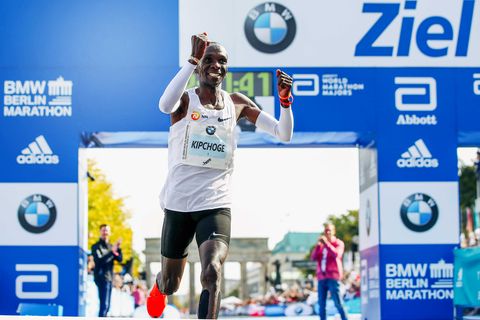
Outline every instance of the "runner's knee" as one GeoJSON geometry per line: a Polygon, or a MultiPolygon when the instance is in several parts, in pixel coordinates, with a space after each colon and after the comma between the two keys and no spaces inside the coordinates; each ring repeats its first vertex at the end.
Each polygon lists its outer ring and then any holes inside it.
{"type": "Polygon", "coordinates": [[[221,264],[218,262],[211,262],[206,266],[205,270],[203,270],[201,278],[201,281],[204,285],[209,287],[214,286],[218,286],[219,282],[220,282],[221,264]]]}
{"type": "Polygon", "coordinates": [[[180,282],[175,279],[167,278],[162,278],[162,282],[159,288],[162,293],[167,295],[171,295],[177,291],[179,287],[180,282]]]}

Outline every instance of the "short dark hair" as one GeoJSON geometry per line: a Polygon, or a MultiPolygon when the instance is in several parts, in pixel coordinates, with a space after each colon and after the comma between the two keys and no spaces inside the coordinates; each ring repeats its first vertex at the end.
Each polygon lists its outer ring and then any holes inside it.
{"type": "Polygon", "coordinates": [[[108,227],[110,225],[106,224],[101,224],[99,228],[100,230],[104,227],[108,227]]]}
{"type": "Polygon", "coordinates": [[[227,54],[227,58],[228,56],[228,52],[227,50],[221,43],[212,41],[212,42],[209,43],[208,47],[210,47],[223,48],[227,54]]]}

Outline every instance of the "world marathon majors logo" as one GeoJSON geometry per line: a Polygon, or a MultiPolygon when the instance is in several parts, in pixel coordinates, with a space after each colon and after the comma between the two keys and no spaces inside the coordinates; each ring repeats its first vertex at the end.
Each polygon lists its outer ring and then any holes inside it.
{"type": "Polygon", "coordinates": [[[436,223],[438,219],[439,213],[438,207],[436,201],[428,195],[423,193],[413,193],[403,200],[400,210],[401,220],[407,228],[415,232],[424,232],[430,230],[436,223]]]}
{"type": "Polygon", "coordinates": [[[47,196],[40,194],[34,194],[22,200],[18,209],[18,219],[20,224],[26,231],[37,234],[42,233],[50,229],[56,221],[57,211],[54,202],[47,196]]]}
{"type": "Polygon", "coordinates": [[[266,53],[277,53],[287,48],[294,40],[296,33],[296,24],[294,16],[289,9],[282,5],[274,2],[265,2],[250,10],[245,21],[244,30],[248,42],[257,50],[266,53]]]}

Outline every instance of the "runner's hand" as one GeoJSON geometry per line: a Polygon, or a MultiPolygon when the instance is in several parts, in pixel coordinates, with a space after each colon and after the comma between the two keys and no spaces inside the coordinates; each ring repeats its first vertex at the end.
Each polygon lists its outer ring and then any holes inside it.
{"type": "Polygon", "coordinates": [[[191,56],[199,60],[202,59],[206,49],[210,42],[208,39],[207,34],[206,32],[200,34],[194,35],[191,37],[191,41],[192,49],[191,56]]]}
{"type": "Polygon", "coordinates": [[[279,69],[278,68],[276,72],[277,82],[277,87],[280,98],[289,98],[291,95],[291,89],[293,81],[292,77],[291,77],[287,74],[279,69]]]}

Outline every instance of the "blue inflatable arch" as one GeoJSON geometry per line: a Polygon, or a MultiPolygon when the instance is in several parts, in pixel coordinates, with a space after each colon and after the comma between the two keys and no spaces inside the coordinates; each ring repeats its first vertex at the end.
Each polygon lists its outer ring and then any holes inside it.
{"type": "Polygon", "coordinates": [[[83,164],[78,155],[79,148],[129,146],[166,146],[170,119],[157,110],[158,97],[189,55],[190,34],[208,30],[212,38],[226,45],[230,55],[230,74],[225,82],[225,90],[245,92],[266,111],[278,117],[279,108],[273,74],[279,67],[295,77],[295,134],[291,144],[285,145],[257,131],[247,122],[239,126],[239,144],[244,147],[359,146],[361,191],[360,236],[363,318],[376,319],[451,319],[453,311],[453,249],[459,242],[457,147],[480,145],[480,67],[478,63],[480,45],[478,4],[474,1],[402,0],[386,3],[359,1],[355,4],[333,1],[234,2],[180,0],[176,1],[21,1],[7,0],[0,3],[0,67],[2,112],[0,116],[0,136],[2,143],[0,158],[0,191],[4,211],[0,214],[1,295],[0,314],[15,314],[21,302],[53,303],[63,306],[64,315],[83,315],[84,309],[86,230],[85,201],[79,197],[86,183],[83,164]],[[258,23],[259,17],[282,21],[277,38],[261,38],[260,27],[270,32],[275,28],[258,23]],[[415,286],[419,279],[427,279],[421,287],[415,286]],[[38,274],[46,276],[38,281],[31,277],[38,274]]]}

